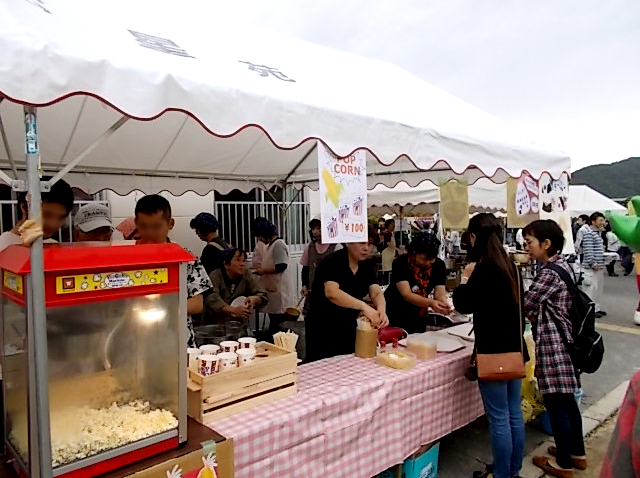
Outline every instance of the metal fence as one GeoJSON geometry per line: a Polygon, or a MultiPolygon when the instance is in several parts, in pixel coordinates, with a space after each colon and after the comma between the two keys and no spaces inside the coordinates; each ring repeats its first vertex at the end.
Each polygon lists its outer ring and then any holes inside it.
{"type": "MultiPolygon", "coordinates": [[[[73,234],[75,214],[79,208],[87,204],[102,204],[110,208],[109,202],[104,200],[95,201],[93,200],[76,200],[74,203],[74,209],[65,222],[63,226],[60,230],[56,239],[60,242],[73,242],[73,234]]],[[[19,213],[17,209],[17,200],[0,200],[0,228],[1,232],[5,232],[13,228],[19,217],[19,213]]]]}
{"type": "Polygon", "coordinates": [[[285,212],[281,204],[273,202],[227,201],[216,201],[214,207],[216,216],[220,223],[222,237],[232,245],[242,248],[250,253],[255,247],[255,239],[252,234],[251,225],[253,219],[260,216],[266,218],[277,226],[279,233],[288,245],[291,253],[302,251],[308,240],[308,226],[310,210],[310,204],[304,201],[288,203],[285,212]]]}

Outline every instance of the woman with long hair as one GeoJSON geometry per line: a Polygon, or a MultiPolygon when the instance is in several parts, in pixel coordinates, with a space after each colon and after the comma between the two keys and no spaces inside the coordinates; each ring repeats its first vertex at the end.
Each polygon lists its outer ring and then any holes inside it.
{"type": "MultiPolygon", "coordinates": [[[[475,216],[470,220],[468,230],[471,247],[468,264],[463,273],[461,284],[454,292],[453,300],[456,310],[462,313],[472,313],[475,334],[476,352],[480,354],[493,354],[523,351],[525,363],[528,359],[527,351],[522,332],[524,325],[520,308],[521,288],[517,270],[502,246],[502,226],[496,217],[491,214],[483,213],[475,216]]],[[[484,471],[474,472],[474,477],[483,477],[508,478],[517,477],[521,468],[524,450],[524,424],[520,402],[521,380],[479,381],[479,387],[490,426],[491,442],[494,462],[484,471]]]]}

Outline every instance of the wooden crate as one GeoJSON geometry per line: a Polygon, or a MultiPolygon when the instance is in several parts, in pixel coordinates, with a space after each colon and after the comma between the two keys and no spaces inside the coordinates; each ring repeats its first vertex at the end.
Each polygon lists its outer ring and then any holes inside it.
{"type": "Polygon", "coordinates": [[[296,393],[297,356],[295,352],[291,352],[266,342],[258,342],[256,346],[257,356],[253,364],[209,376],[203,376],[189,369],[188,392],[188,415],[201,423],[213,421],[292,395],[296,393]]]}

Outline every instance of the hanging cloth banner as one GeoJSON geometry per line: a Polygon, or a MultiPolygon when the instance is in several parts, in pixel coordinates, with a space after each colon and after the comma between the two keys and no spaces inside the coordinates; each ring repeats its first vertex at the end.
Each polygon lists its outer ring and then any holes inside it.
{"type": "Polygon", "coordinates": [[[539,219],[540,205],[540,194],[538,182],[525,172],[518,178],[509,178],[507,181],[507,223],[508,227],[518,229],[524,227],[534,220],[539,219]]]}
{"type": "Polygon", "coordinates": [[[575,253],[574,242],[571,226],[571,221],[569,205],[569,182],[568,177],[565,173],[557,180],[553,179],[545,172],[540,179],[540,219],[551,219],[555,221],[563,231],[565,238],[562,254],[571,254],[575,253]]]}
{"type": "Polygon", "coordinates": [[[442,227],[446,229],[462,230],[467,228],[469,220],[469,211],[468,188],[468,184],[455,180],[453,180],[440,185],[440,212],[442,227]]]}
{"type": "Polygon", "coordinates": [[[323,143],[318,142],[318,172],[320,180],[320,202],[322,229],[321,227],[322,242],[326,244],[340,243],[368,242],[367,201],[366,151],[360,150],[344,158],[338,158],[325,147],[323,143]]]}

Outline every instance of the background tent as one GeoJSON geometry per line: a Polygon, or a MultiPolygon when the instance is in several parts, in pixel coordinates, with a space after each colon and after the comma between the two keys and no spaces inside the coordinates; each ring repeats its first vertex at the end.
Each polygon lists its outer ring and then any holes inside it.
{"type": "Polygon", "coordinates": [[[597,211],[604,213],[606,211],[618,212],[624,214],[626,213],[626,207],[622,206],[611,199],[586,185],[570,186],[569,206],[573,217],[583,214],[590,214],[597,211]]]}
{"type": "MultiPolygon", "coordinates": [[[[407,217],[432,214],[437,212],[440,200],[438,187],[427,183],[411,189],[407,184],[401,184],[392,189],[378,186],[368,194],[369,213],[374,215],[391,214],[407,217]]],[[[587,186],[581,185],[570,185],[569,190],[569,207],[571,216],[575,217],[581,214],[590,214],[596,211],[626,212],[626,208],[587,186]]],[[[506,211],[506,186],[493,183],[485,178],[468,187],[470,212],[487,212],[506,211]]]]}

